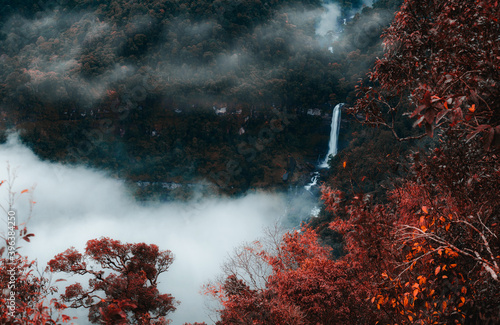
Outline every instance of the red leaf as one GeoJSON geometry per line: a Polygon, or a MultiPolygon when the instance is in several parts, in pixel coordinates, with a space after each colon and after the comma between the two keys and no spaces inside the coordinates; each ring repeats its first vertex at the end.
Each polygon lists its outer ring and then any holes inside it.
{"type": "Polygon", "coordinates": [[[445,110],[441,110],[437,115],[436,120],[436,124],[438,124],[445,115],[446,117],[446,114],[450,111],[447,109],[445,110]]]}
{"type": "Polygon", "coordinates": [[[425,126],[427,135],[432,138],[433,136],[433,132],[434,128],[433,124],[430,124],[426,123],[425,126]]]}
{"type": "Polygon", "coordinates": [[[417,119],[418,120],[414,122],[413,127],[420,126],[420,123],[426,118],[424,117],[426,116],[422,115],[417,119]]]}
{"type": "Polygon", "coordinates": [[[429,91],[425,91],[427,92],[425,93],[423,99],[423,103],[428,107],[432,106],[431,105],[431,95],[429,91]]]}
{"type": "Polygon", "coordinates": [[[28,234],[23,237],[21,238],[28,242],[30,242],[30,241],[29,237],[33,237],[36,235],[32,234],[28,234]]]}

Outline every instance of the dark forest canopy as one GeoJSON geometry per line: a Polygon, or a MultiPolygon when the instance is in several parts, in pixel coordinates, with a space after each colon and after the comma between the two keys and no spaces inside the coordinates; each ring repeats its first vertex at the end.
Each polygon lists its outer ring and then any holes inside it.
{"type": "Polygon", "coordinates": [[[268,184],[280,179],[279,157],[291,152],[312,160],[323,153],[329,131],[321,129],[322,119],[294,119],[267,143],[264,152],[254,141],[270,119],[277,117],[276,112],[286,110],[298,118],[310,108],[321,107],[326,114],[338,102],[353,102],[355,85],[362,79],[382,50],[379,36],[391,20],[400,1],[378,1],[371,8],[361,1],[324,2],[320,1],[123,1],[20,1],[2,7],[0,24],[0,88],[2,129],[14,128],[22,131],[21,136],[43,158],[86,163],[125,172],[122,176],[143,180],[147,170],[156,170],[151,180],[174,180],[178,177],[209,177],[213,183],[226,168],[227,161],[235,160],[244,173],[232,177],[229,186],[244,189],[256,184],[268,184]],[[249,146],[260,155],[250,164],[242,152],[249,152],[249,146]],[[228,107],[228,117],[217,118],[212,108],[228,107]],[[269,173],[261,170],[262,165],[271,169],[269,173]],[[242,127],[246,134],[238,134],[242,127]]]}
{"type": "Polygon", "coordinates": [[[85,110],[106,99],[111,91],[121,92],[146,84],[147,97],[165,97],[178,104],[225,102],[249,103],[259,105],[270,103],[292,106],[326,103],[331,97],[346,98],[347,90],[341,79],[352,76],[350,61],[369,61],[356,67],[364,73],[374,59],[356,57],[373,51],[383,26],[390,21],[393,12],[380,9],[368,10],[356,26],[348,26],[356,44],[339,43],[337,47],[351,52],[352,58],[343,59],[342,55],[333,56],[328,48],[342,28],[341,22],[350,18],[363,4],[358,1],[333,5],[315,1],[144,1],[138,2],[116,1],[62,1],[41,6],[37,1],[26,1],[10,5],[3,9],[4,18],[1,33],[2,94],[8,107],[37,102],[54,106],[75,106],[85,110]]]}

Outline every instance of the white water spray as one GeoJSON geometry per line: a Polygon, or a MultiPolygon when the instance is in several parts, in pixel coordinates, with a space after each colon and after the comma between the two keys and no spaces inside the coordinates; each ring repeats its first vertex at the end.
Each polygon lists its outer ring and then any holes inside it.
{"type": "Polygon", "coordinates": [[[311,177],[311,182],[309,184],[304,186],[305,189],[310,192],[311,188],[317,185],[318,180],[320,176],[319,173],[320,172],[314,172],[312,178],[311,177]]]}
{"type": "Polygon", "coordinates": [[[326,156],[323,161],[319,166],[319,168],[329,168],[328,161],[331,154],[332,157],[337,154],[338,148],[338,137],[340,129],[341,113],[341,109],[344,105],[344,103],[340,103],[335,106],[332,114],[331,129],[329,144],[329,150],[326,156]]]}

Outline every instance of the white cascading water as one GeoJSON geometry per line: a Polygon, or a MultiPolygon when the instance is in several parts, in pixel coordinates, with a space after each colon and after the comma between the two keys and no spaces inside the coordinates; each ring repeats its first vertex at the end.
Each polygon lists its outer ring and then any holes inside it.
{"type": "MultiPolygon", "coordinates": [[[[331,129],[329,144],[329,150],[325,158],[321,164],[316,168],[329,168],[328,161],[330,156],[336,156],[338,149],[338,137],[340,129],[341,113],[341,109],[345,103],[340,103],[335,106],[332,114],[331,129]]],[[[304,189],[312,195],[315,196],[316,194],[311,189],[317,187],[320,176],[320,173],[317,169],[312,175],[310,183],[304,186],[304,189]]],[[[320,206],[315,205],[310,212],[310,217],[318,217],[321,210],[320,206]]]]}
{"type": "Polygon", "coordinates": [[[324,160],[319,166],[319,168],[329,168],[328,161],[331,154],[332,157],[337,154],[338,146],[338,137],[340,129],[341,113],[341,109],[345,103],[340,103],[335,106],[332,114],[331,129],[329,144],[329,150],[324,160]]]}
{"type": "Polygon", "coordinates": [[[317,182],[319,178],[319,172],[314,172],[312,177],[311,180],[311,181],[308,185],[304,186],[305,189],[310,192],[311,188],[317,185],[317,182]]]}

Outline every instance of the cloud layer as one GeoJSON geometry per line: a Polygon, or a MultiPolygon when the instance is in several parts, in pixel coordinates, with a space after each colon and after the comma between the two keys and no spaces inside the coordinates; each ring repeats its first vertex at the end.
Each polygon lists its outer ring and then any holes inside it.
{"type": "MultiPolygon", "coordinates": [[[[0,145],[0,179],[7,179],[7,160],[12,169],[16,169],[18,175],[15,181],[15,189],[18,193],[36,184],[35,190],[29,190],[36,204],[28,229],[36,234],[31,243],[23,243],[22,253],[38,260],[41,268],[55,255],[73,246],[82,251],[87,240],[106,236],[126,242],[141,242],[157,244],[163,250],[170,249],[176,258],[171,268],[160,280],[161,292],[170,293],[182,303],[171,317],[175,324],[198,321],[208,321],[204,307],[204,298],[199,294],[200,286],[219,272],[221,263],[233,249],[244,241],[250,241],[259,237],[264,227],[272,225],[285,212],[285,200],[281,195],[267,193],[253,194],[237,199],[218,199],[202,200],[184,203],[156,204],[143,205],[138,203],[131,197],[122,181],[110,178],[105,173],[80,167],[73,167],[41,161],[27,148],[19,143],[15,136],[11,136],[7,143],[0,145]]],[[[29,193],[20,196],[16,206],[18,210],[18,223],[27,218],[29,193]]],[[[0,203],[5,206],[6,186],[0,188],[0,203]]],[[[86,313],[79,313],[78,324],[87,324],[86,313]]]]}

